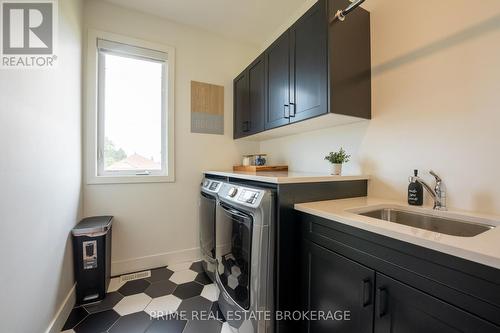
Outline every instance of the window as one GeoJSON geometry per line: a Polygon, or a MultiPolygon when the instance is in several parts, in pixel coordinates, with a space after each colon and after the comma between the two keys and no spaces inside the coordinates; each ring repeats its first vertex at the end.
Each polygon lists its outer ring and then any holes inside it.
{"type": "Polygon", "coordinates": [[[94,101],[89,108],[91,128],[88,135],[95,140],[88,140],[93,149],[89,149],[89,164],[88,183],[109,183],[142,182],[173,181],[173,51],[163,46],[156,46],[149,43],[116,36],[104,36],[94,33],[89,37],[93,50],[89,50],[89,85],[93,94],[88,99],[94,101]]]}

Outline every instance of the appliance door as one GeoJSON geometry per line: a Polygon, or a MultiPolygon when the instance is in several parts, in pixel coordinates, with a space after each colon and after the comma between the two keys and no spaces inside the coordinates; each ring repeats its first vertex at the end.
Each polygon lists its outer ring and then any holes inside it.
{"type": "Polygon", "coordinates": [[[243,309],[248,310],[250,305],[250,272],[251,262],[253,217],[221,202],[217,207],[216,248],[217,272],[221,286],[224,290],[232,299],[237,304],[243,309]]]}
{"type": "Polygon", "coordinates": [[[215,223],[216,205],[216,201],[214,197],[207,194],[201,192],[199,211],[200,227],[200,246],[203,253],[213,259],[215,259],[215,223]]]}

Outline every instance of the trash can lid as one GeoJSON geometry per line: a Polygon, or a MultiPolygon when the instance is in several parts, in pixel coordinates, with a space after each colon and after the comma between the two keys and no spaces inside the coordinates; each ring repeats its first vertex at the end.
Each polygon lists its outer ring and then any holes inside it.
{"type": "Polygon", "coordinates": [[[81,220],[72,230],[72,234],[75,236],[82,236],[95,233],[102,232],[106,232],[110,229],[112,222],[113,216],[96,216],[94,217],[88,217],[81,220]]]}

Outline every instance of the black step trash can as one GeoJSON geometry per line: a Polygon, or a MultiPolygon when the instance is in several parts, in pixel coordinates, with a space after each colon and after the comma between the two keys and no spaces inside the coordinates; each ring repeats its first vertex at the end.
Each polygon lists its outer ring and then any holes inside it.
{"type": "Polygon", "coordinates": [[[104,299],[110,279],[111,271],[111,238],[112,216],[96,216],[82,219],[72,230],[73,239],[74,267],[76,283],[76,303],[81,304],[92,303],[104,299]]]}

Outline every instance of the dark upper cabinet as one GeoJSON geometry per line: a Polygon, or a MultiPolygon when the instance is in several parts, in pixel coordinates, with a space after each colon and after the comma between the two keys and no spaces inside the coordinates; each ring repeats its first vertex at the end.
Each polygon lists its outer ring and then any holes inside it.
{"type": "Polygon", "coordinates": [[[266,89],[265,66],[264,57],[260,57],[250,65],[248,69],[249,108],[249,134],[257,133],[264,130],[265,105],[266,101],[265,94],[266,89]]]}
{"type": "Polygon", "coordinates": [[[290,74],[289,70],[290,64],[290,39],[289,32],[287,31],[277,39],[265,52],[267,80],[267,107],[265,111],[265,129],[269,129],[281,126],[289,123],[290,113],[290,88],[290,74]]]}
{"type": "Polygon", "coordinates": [[[234,89],[234,95],[233,99],[234,107],[234,139],[239,138],[260,132],[264,129],[264,124],[265,94],[265,68],[264,57],[261,57],[256,60],[242,73],[233,81],[234,89]]]}
{"type": "Polygon", "coordinates": [[[249,135],[250,127],[249,99],[248,82],[248,73],[246,70],[233,80],[233,92],[234,114],[233,122],[234,130],[234,139],[239,138],[244,136],[249,135]]]}
{"type": "Polygon", "coordinates": [[[374,298],[375,276],[374,271],[311,242],[305,240],[303,258],[305,262],[302,266],[305,284],[302,288],[304,292],[303,298],[306,304],[306,311],[317,312],[321,311],[326,314],[330,311],[349,311],[349,320],[311,320],[304,323],[304,331],[312,333],[328,333],[332,332],[341,333],[351,332],[356,333],[372,333],[374,298]]]}
{"type": "Polygon", "coordinates": [[[290,52],[290,122],[295,122],[310,118],[327,113],[328,109],[327,88],[328,90],[327,53],[327,31],[326,8],[318,4],[314,6],[290,28],[291,47],[290,52]]]}
{"type": "MultiPolygon", "coordinates": [[[[261,91],[256,85],[259,81],[263,88],[265,104],[263,108],[254,108],[250,112],[246,103],[247,109],[238,109],[241,104],[235,102],[235,118],[244,116],[249,117],[258,112],[264,120],[264,126],[251,126],[252,120],[243,120],[243,124],[235,122],[234,137],[238,138],[322,115],[333,114],[369,119],[371,118],[371,69],[370,46],[370,14],[361,7],[350,13],[344,22],[333,20],[336,11],[350,5],[350,0],[320,0],[313,6],[259,56],[264,62],[264,81],[256,80],[253,87],[247,86],[247,94],[250,89],[261,91]]],[[[235,99],[242,96],[236,96],[240,91],[234,89],[235,99]]]]}
{"type": "Polygon", "coordinates": [[[422,332],[431,333],[486,332],[499,332],[500,328],[482,319],[442,301],[434,297],[384,275],[377,273],[376,280],[376,288],[375,333],[418,333],[422,332]]]}
{"type": "Polygon", "coordinates": [[[329,90],[330,112],[367,119],[371,119],[371,54],[370,31],[370,17],[369,12],[359,8],[350,13],[343,22],[336,21],[330,22],[335,15],[336,11],[348,5],[350,0],[328,0],[328,29],[329,79],[329,90]]]}

